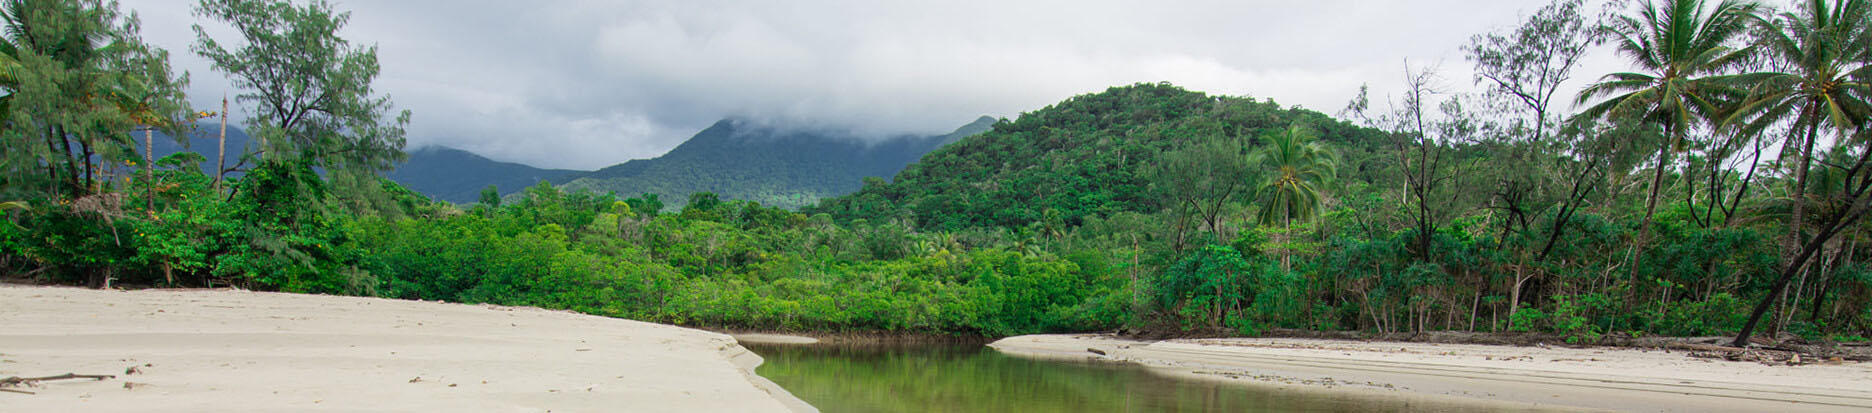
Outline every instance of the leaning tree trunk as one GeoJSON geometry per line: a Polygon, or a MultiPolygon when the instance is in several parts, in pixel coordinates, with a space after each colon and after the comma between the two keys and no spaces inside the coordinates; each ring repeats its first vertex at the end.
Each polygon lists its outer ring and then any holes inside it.
{"type": "MultiPolygon", "coordinates": [[[[1749,339],[1765,314],[1777,302],[1776,298],[1784,292],[1797,273],[1819,248],[1810,241],[1789,264],[1782,271],[1779,278],[1763,300],[1759,302],[1732,343],[1735,347],[1747,347],[1749,339]]],[[[1821,238],[1814,241],[1822,241],[1821,238]]],[[[1826,234],[1828,238],[1831,234],[1826,234]]]]}
{"type": "MultiPolygon", "coordinates": [[[[1767,295],[1759,302],[1733,342],[1737,347],[1746,346],[1749,339],[1767,311],[1777,302],[1776,298],[1783,293],[1796,274],[1828,241],[1846,228],[1855,224],[1872,208],[1872,198],[1868,197],[1872,189],[1872,178],[1864,177],[1848,178],[1849,183],[1847,192],[1851,207],[1835,215],[1831,215],[1812,237],[1800,247],[1799,251],[1781,271],[1779,278],[1767,295]],[[1853,178],[1861,181],[1852,182],[1853,178]]],[[[1849,177],[1865,172],[1868,162],[1872,162],[1872,148],[1867,148],[1849,170],[1849,177]]]]}

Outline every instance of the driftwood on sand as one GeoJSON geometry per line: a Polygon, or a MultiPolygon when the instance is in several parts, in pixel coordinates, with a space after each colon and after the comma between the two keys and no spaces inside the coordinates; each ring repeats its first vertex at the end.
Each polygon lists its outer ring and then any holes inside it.
{"type": "Polygon", "coordinates": [[[74,379],[83,379],[104,380],[114,378],[114,375],[92,375],[68,373],[60,375],[28,378],[16,376],[12,377],[0,378],[0,391],[7,392],[27,394],[35,394],[34,392],[15,389],[15,387],[36,387],[40,382],[47,381],[65,380],[74,379]]]}

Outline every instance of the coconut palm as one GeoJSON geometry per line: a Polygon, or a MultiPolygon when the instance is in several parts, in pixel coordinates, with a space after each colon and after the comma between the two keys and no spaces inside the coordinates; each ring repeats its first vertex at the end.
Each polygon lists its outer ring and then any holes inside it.
{"type": "MultiPolygon", "coordinates": [[[[1287,128],[1260,136],[1261,144],[1249,163],[1263,169],[1266,179],[1254,194],[1261,207],[1257,220],[1264,226],[1278,221],[1286,229],[1290,229],[1293,221],[1317,218],[1321,202],[1320,187],[1330,181],[1336,166],[1332,153],[1317,141],[1317,134],[1304,126],[1294,125],[1287,128]]],[[[1283,253],[1281,260],[1284,269],[1289,267],[1288,255],[1283,253]]]]}
{"type": "Polygon", "coordinates": [[[1865,0],[1806,0],[1795,10],[1756,20],[1762,34],[1761,48],[1780,70],[1747,74],[1736,77],[1753,88],[1750,99],[1724,123],[1736,126],[1745,134],[1757,134],[1774,124],[1790,121],[1793,127],[1786,146],[1793,149],[1795,180],[1792,184],[1791,240],[1797,240],[1804,222],[1808,173],[1815,144],[1822,131],[1837,136],[1845,136],[1860,126],[1872,112],[1872,88],[1864,79],[1872,73],[1872,65],[1868,65],[1868,18],[1872,16],[1872,2],[1865,0]]]}
{"type": "Polygon", "coordinates": [[[1657,148],[1657,162],[1647,200],[1640,239],[1646,238],[1666,169],[1670,166],[1673,153],[1685,146],[1687,133],[1702,121],[1721,117],[1724,102],[1742,94],[1744,90],[1730,85],[1723,73],[1742,64],[1752,51],[1750,47],[1735,44],[1746,34],[1759,7],[1752,2],[1724,0],[1712,5],[1703,0],[1658,0],[1640,7],[1636,13],[1613,17],[1609,25],[1618,53],[1629,59],[1638,71],[1608,74],[1579,93],[1578,104],[1596,102],[1583,111],[1580,116],[1612,120],[1635,117],[1662,127],[1666,141],[1657,148]]]}
{"type": "Polygon", "coordinates": [[[1331,179],[1336,166],[1330,150],[1317,142],[1317,134],[1304,126],[1295,125],[1288,128],[1262,135],[1261,146],[1251,159],[1251,164],[1257,165],[1267,173],[1267,179],[1256,192],[1257,198],[1263,206],[1258,217],[1262,224],[1278,222],[1288,226],[1295,220],[1311,219],[1317,216],[1321,199],[1319,187],[1331,179]]]}
{"type": "MultiPolygon", "coordinates": [[[[1786,147],[1794,148],[1795,176],[1790,192],[1791,211],[1789,245],[1808,243],[1802,231],[1806,223],[1804,213],[1808,202],[1809,171],[1814,147],[1822,132],[1836,136],[1835,143],[1854,140],[1852,133],[1864,133],[1867,118],[1872,115],[1871,59],[1872,37],[1867,19],[1872,17],[1872,5],[1865,0],[1808,0],[1801,3],[1798,9],[1755,21],[1763,29],[1760,43],[1778,70],[1738,76],[1754,85],[1751,97],[1736,115],[1755,117],[1742,129],[1758,131],[1780,122],[1790,122],[1793,127],[1786,147]]],[[[1745,345],[1766,312],[1781,295],[1805,259],[1796,259],[1783,269],[1781,276],[1744,324],[1733,343],[1745,345]]],[[[1824,242],[1829,233],[1823,230],[1813,242],[1824,242]]],[[[1819,179],[1826,181],[1831,179],[1824,173],[1819,179]]]]}

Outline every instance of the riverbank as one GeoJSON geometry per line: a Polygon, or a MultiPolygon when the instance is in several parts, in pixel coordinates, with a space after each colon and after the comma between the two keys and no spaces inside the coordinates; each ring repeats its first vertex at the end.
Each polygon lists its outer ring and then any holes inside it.
{"type": "Polygon", "coordinates": [[[1872,409],[1872,365],[1861,363],[1785,366],[1691,358],[1681,351],[1592,348],[1587,349],[1306,339],[1195,339],[1140,341],[1102,335],[1034,335],[1005,338],[989,345],[1007,354],[1024,357],[1125,362],[1154,367],[1162,373],[1303,391],[1327,391],[1361,393],[1384,397],[1462,398],[1491,401],[1533,408],[1572,408],[1635,411],[1835,411],[1849,409],[1872,409]]]}
{"type": "Polygon", "coordinates": [[[679,327],[530,308],[223,290],[153,290],[127,291],[0,285],[0,377],[43,377],[67,373],[111,375],[109,380],[60,380],[6,389],[36,393],[0,392],[0,405],[23,411],[601,411],[622,408],[651,411],[812,411],[811,407],[752,371],[762,360],[726,335],[679,327]]]}

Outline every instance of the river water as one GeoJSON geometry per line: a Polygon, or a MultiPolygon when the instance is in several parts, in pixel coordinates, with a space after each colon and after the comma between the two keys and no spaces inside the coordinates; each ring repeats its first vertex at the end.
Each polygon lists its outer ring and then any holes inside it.
{"type": "Polygon", "coordinates": [[[756,371],[824,412],[1252,412],[1494,411],[1502,406],[1454,404],[1402,397],[1391,398],[1326,392],[1304,392],[1244,384],[1175,378],[1151,372],[1147,367],[1103,362],[1041,361],[1008,356],[981,345],[745,345],[766,360],[756,371]]]}

